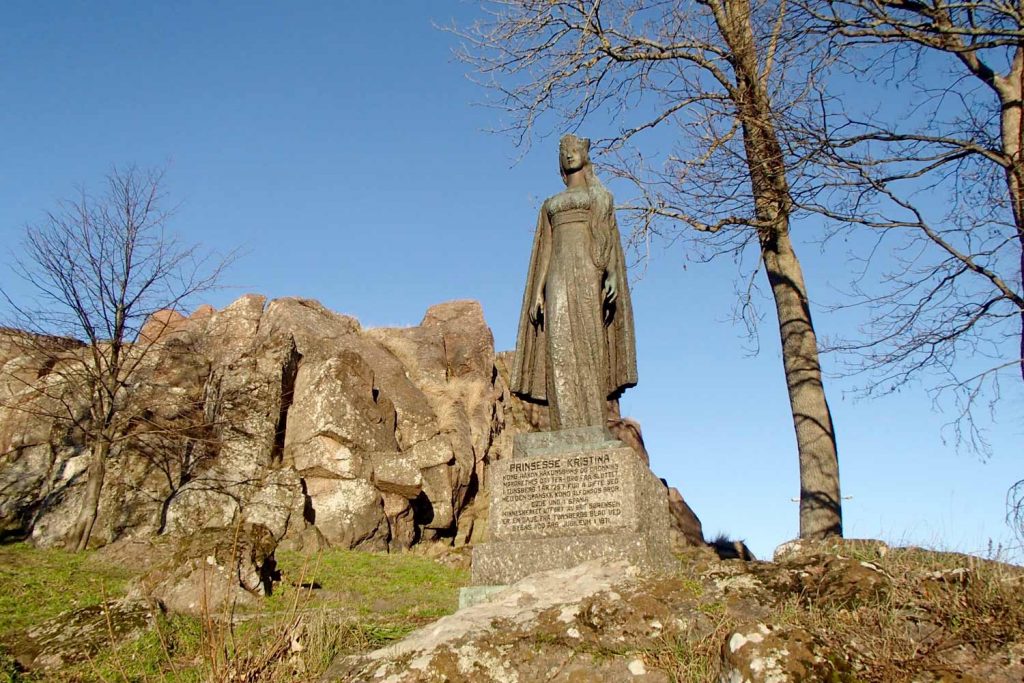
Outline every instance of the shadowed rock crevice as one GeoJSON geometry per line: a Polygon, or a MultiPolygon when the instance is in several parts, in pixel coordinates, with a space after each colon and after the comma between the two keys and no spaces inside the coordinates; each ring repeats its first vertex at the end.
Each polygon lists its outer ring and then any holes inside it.
{"type": "Polygon", "coordinates": [[[281,465],[283,458],[285,438],[287,429],[288,413],[291,407],[294,397],[295,382],[302,356],[295,347],[293,339],[293,345],[290,353],[282,370],[279,418],[275,429],[274,444],[271,455],[271,461],[273,465],[281,465]]]}
{"type": "Polygon", "coordinates": [[[305,479],[300,479],[301,483],[303,498],[303,519],[306,524],[313,527],[316,523],[316,512],[312,504],[312,500],[309,495],[305,479]]]}

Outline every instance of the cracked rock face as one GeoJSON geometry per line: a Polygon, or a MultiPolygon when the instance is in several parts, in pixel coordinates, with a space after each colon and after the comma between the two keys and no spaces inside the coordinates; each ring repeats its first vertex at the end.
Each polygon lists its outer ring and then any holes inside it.
{"type": "MultiPolygon", "coordinates": [[[[478,303],[460,300],[431,307],[418,327],[364,330],[355,319],[328,310],[315,301],[287,298],[267,302],[263,296],[245,295],[219,312],[205,306],[189,317],[162,311],[144,328],[146,355],[129,397],[146,412],[110,460],[93,543],[100,546],[123,537],[154,532],[187,535],[200,529],[228,527],[239,521],[263,525],[278,539],[304,539],[310,527],[329,545],[385,550],[403,548],[422,539],[459,536],[459,515],[475,494],[494,441],[508,427],[501,404],[510,398],[494,368],[493,340],[478,303]],[[160,426],[145,433],[140,424],[160,426]]],[[[40,545],[60,544],[76,515],[89,454],[83,437],[58,421],[15,408],[46,400],[32,383],[63,381],[46,367],[46,354],[32,353],[31,345],[17,343],[19,333],[7,332],[0,342],[3,402],[16,406],[0,415],[0,533],[29,536],[40,545]]],[[[51,340],[69,360],[84,352],[80,344],[51,340]]]]}
{"type": "MultiPolygon", "coordinates": [[[[123,538],[162,534],[187,536],[205,528],[228,528],[240,522],[261,525],[287,547],[324,546],[385,550],[402,549],[421,541],[441,540],[463,546],[486,537],[487,513],[484,466],[510,454],[513,433],[546,428],[546,409],[512,397],[506,387],[510,353],[497,354],[478,302],[455,301],[432,306],[417,327],[364,329],[354,318],[330,311],[314,300],[246,295],[219,311],[205,305],[188,317],[162,310],[145,327],[141,343],[127,352],[141,355],[140,370],[132,377],[125,404],[132,417],[110,458],[92,545],[101,546],[123,538]]],[[[66,420],[56,419],[60,402],[86,412],[85,395],[61,371],[88,352],[75,340],[30,338],[16,331],[0,330],[0,536],[26,537],[42,547],[61,544],[79,510],[90,453],[86,438],[66,420]]],[[[684,543],[701,543],[699,522],[676,492],[670,502],[692,528],[684,543]]]]}
{"type": "Polygon", "coordinates": [[[183,540],[136,581],[132,594],[154,598],[168,611],[202,617],[226,614],[235,606],[255,606],[276,577],[275,541],[268,528],[257,524],[245,524],[235,528],[207,528],[183,540]]]}
{"type": "Polygon", "coordinates": [[[736,631],[728,636],[722,650],[723,665],[720,680],[724,683],[787,683],[791,681],[829,680],[829,676],[838,675],[835,664],[827,660],[822,653],[828,651],[822,643],[804,629],[788,627],[773,627],[760,622],[748,628],[736,631]]]}

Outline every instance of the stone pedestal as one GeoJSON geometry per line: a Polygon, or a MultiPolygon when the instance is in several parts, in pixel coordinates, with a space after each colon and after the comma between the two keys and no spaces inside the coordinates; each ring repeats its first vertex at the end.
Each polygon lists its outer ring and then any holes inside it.
{"type": "Polygon", "coordinates": [[[628,446],[610,438],[601,427],[556,431],[516,435],[512,458],[492,464],[488,471],[490,494],[489,528],[491,541],[475,546],[472,561],[472,582],[478,587],[467,590],[463,603],[473,601],[472,595],[490,593],[481,587],[509,584],[537,571],[568,568],[591,559],[623,560],[652,571],[672,570],[675,563],[669,549],[670,521],[665,487],[628,446]]]}

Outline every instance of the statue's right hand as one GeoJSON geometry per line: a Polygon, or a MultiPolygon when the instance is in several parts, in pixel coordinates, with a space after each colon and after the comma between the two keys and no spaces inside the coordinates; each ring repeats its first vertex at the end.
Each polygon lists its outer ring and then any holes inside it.
{"type": "Polygon", "coordinates": [[[543,318],[544,312],[544,300],[543,293],[539,293],[536,297],[533,305],[531,308],[531,322],[536,324],[543,318]]]}

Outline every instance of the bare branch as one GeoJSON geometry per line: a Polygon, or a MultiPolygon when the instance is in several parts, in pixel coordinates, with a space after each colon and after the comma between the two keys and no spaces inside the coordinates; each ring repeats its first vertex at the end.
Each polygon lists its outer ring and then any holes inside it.
{"type": "Polygon", "coordinates": [[[13,259],[15,273],[35,292],[35,299],[16,303],[6,290],[0,292],[10,311],[9,327],[0,342],[16,346],[46,380],[24,374],[24,368],[4,372],[0,407],[45,416],[64,429],[81,432],[92,454],[82,509],[69,542],[72,547],[84,549],[95,521],[107,461],[120,443],[134,434],[139,421],[161,401],[153,394],[142,407],[135,399],[140,376],[151,371],[151,353],[162,346],[158,339],[142,335],[143,325],[159,311],[183,309],[195,296],[211,290],[236,254],[222,258],[200,253],[196,246],[183,246],[166,229],[171,214],[163,209],[162,172],[131,167],[108,174],[106,193],[96,198],[82,191],[76,200],[63,202],[39,224],[27,227],[20,255],[13,259]]]}

